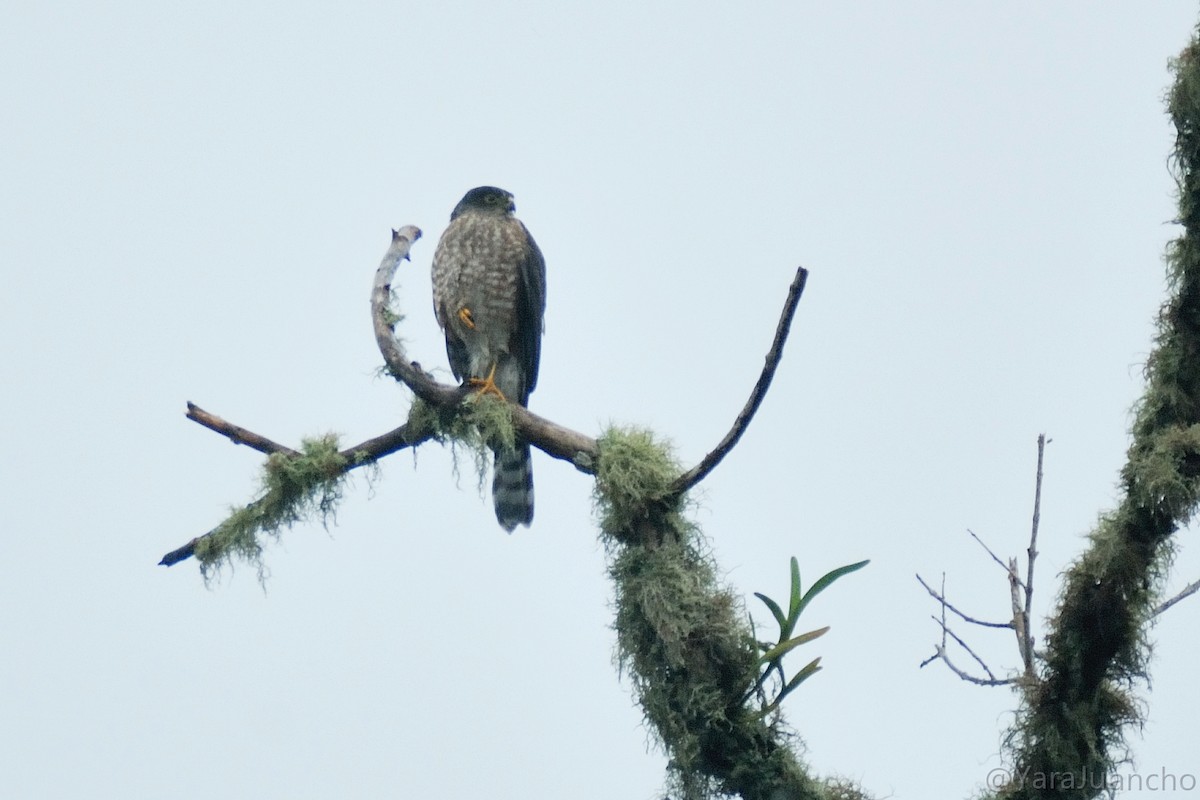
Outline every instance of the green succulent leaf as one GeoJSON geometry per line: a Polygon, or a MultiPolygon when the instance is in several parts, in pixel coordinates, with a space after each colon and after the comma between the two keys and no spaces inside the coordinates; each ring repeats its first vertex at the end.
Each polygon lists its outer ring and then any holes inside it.
{"type": "Polygon", "coordinates": [[[797,611],[798,605],[801,599],[801,579],[797,557],[792,556],[790,560],[791,593],[789,607],[790,615],[794,615],[797,611]]]}
{"type": "Polygon", "coordinates": [[[780,606],[771,598],[761,593],[756,592],[755,596],[761,600],[769,609],[775,618],[782,631],[788,622],[780,606]]]}
{"type": "Polygon", "coordinates": [[[782,701],[789,693],[814,674],[822,669],[819,663],[822,657],[817,657],[798,672],[792,678],[781,691],[775,701],[776,704],[782,701]]]}
{"type": "Polygon", "coordinates": [[[869,564],[869,560],[865,560],[835,569],[823,576],[817,581],[812,586],[799,602],[799,607],[797,615],[821,592],[838,579],[862,568],[869,564]]]}
{"type": "Polygon", "coordinates": [[[822,636],[829,631],[831,627],[826,627],[808,632],[782,642],[770,649],[760,657],[760,663],[769,663],[777,661],[789,652],[799,646],[822,636]]]}

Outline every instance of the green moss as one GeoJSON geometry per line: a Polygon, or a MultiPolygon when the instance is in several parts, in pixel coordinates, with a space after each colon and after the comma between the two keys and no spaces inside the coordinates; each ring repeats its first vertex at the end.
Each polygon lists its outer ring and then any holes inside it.
{"type": "Polygon", "coordinates": [[[831,778],[823,781],[824,796],[825,800],[872,800],[871,796],[864,791],[859,783],[847,778],[831,778]]]}
{"type": "Polygon", "coordinates": [[[460,456],[465,452],[477,477],[480,491],[484,489],[484,483],[493,459],[493,448],[512,448],[517,439],[510,406],[491,395],[473,395],[456,408],[439,411],[416,399],[410,414],[410,425],[419,425],[421,430],[430,432],[436,441],[451,448],[456,479],[459,475],[460,456]]]}
{"type": "Polygon", "coordinates": [[[733,795],[753,800],[773,798],[821,798],[824,788],[807,776],[784,731],[768,724],[744,703],[759,675],[758,651],[740,601],[720,583],[697,528],[681,514],[685,501],[671,492],[671,483],[681,472],[668,447],[643,430],[612,428],[599,438],[595,498],[602,536],[611,558],[609,572],[614,583],[619,667],[631,680],[646,719],[668,755],[673,796],[687,800],[733,795]]]}
{"type": "Polygon", "coordinates": [[[491,395],[477,395],[469,398],[460,408],[459,413],[454,416],[449,432],[455,440],[463,442],[475,449],[486,450],[490,452],[491,448],[510,449],[515,446],[516,434],[513,426],[511,408],[509,404],[491,395]]]}
{"type": "Polygon", "coordinates": [[[418,433],[434,433],[440,429],[440,418],[436,410],[419,398],[414,398],[409,410],[407,423],[418,433]]]}
{"type": "Polygon", "coordinates": [[[262,478],[262,493],[258,500],[234,512],[211,533],[197,542],[195,553],[205,580],[209,580],[222,566],[238,560],[254,564],[261,580],[265,575],[260,534],[275,536],[300,521],[316,514],[324,525],[332,518],[343,493],[347,461],[339,454],[337,436],[330,434],[322,437],[303,440],[300,455],[294,457],[275,453],[267,459],[262,478]]]}
{"type": "Polygon", "coordinates": [[[681,472],[669,446],[656,440],[652,432],[646,430],[611,428],[597,439],[599,458],[597,463],[594,497],[602,533],[618,541],[633,541],[639,536],[644,524],[653,517],[667,526],[648,532],[654,535],[682,536],[688,526],[679,515],[683,498],[671,495],[671,483],[681,472]]]}
{"type": "MultiPolygon", "coordinates": [[[[1177,130],[1175,157],[1183,235],[1168,249],[1167,262],[1171,294],[1160,311],[1155,347],[1146,366],[1147,386],[1132,427],[1133,438],[1122,474],[1123,499],[1116,510],[1102,517],[1090,538],[1090,547],[1067,571],[1057,611],[1051,620],[1040,679],[1029,688],[1012,740],[1016,773],[1074,775],[1076,787],[1059,789],[1055,797],[1091,799],[1098,776],[1109,775],[1124,758],[1124,730],[1141,720],[1132,688],[1145,679],[1150,650],[1146,630],[1161,583],[1172,557],[1172,534],[1190,519],[1200,499],[1200,305],[1200,70],[1196,39],[1173,64],[1177,79],[1169,97],[1169,109],[1177,130]]],[[[1007,798],[1042,796],[1034,785],[1013,785],[1000,795],[1007,798]]]]}

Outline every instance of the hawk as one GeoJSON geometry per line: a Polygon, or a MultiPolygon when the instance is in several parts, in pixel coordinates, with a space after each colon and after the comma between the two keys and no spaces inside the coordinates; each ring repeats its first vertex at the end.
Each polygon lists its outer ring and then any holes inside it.
{"type": "MultiPolygon", "coordinates": [[[[432,266],[433,301],[436,318],[445,335],[448,358],[455,377],[525,407],[537,381],[545,303],[545,263],[541,251],[523,224],[514,216],[515,206],[511,193],[495,187],[485,186],[471,189],[456,206],[435,251],[432,266]]],[[[534,498],[529,443],[518,441],[514,449],[495,451],[493,499],[497,521],[509,533],[518,525],[532,523],[534,498]]]]}

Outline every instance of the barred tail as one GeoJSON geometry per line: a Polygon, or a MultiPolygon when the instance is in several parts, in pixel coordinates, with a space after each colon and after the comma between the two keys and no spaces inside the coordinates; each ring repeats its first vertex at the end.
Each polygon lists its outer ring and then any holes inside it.
{"type": "Polygon", "coordinates": [[[530,445],[524,443],[517,445],[516,449],[496,452],[494,464],[493,499],[497,521],[510,534],[518,524],[530,525],[534,509],[534,492],[532,475],[530,445]]]}

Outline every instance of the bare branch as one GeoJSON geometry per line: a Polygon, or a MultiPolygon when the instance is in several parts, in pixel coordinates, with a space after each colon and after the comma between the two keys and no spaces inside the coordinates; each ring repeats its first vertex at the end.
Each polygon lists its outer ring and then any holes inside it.
{"type": "Polygon", "coordinates": [[[985,627],[1009,629],[1013,627],[1013,623],[1009,622],[1004,623],[992,622],[974,618],[962,612],[946,600],[944,595],[933,589],[927,584],[918,573],[916,578],[931,596],[941,604],[944,608],[949,610],[966,622],[985,627]]]}
{"type": "MultiPolygon", "coordinates": [[[[969,529],[968,530],[969,535],[976,540],[979,545],[987,552],[994,562],[998,564],[1008,575],[1010,572],[1009,566],[996,555],[982,540],[979,536],[969,529]]],[[[1018,583],[1020,580],[1018,577],[1018,583]]]]}
{"type": "Polygon", "coordinates": [[[1009,583],[1012,619],[1009,623],[996,623],[977,620],[963,613],[945,600],[944,577],[942,592],[934,591],[918,574],[917,579],[930,595],[941,604],[942,611],[940,623],[943,631],[942,642],[933,655],[921,663],[922,668],[935,660],[942,660],[959,678],[981,685],[1009,685],[1023,681],[1036,681],[1034,641],[1031,626],[1031,611],[1034,565],[1037,555],[1036,545],[1039,525],[1045,446],[1050,440],[1042,433],[1038,438],[1038,456],[1031,538],[1027,549],[1028,561],[1026,577],[1022,580],[1017,559],[1012,557],[1006,563],[997,556],[978,535],[968,529],[970,535],[1005,572],[1009,583]],[[1020,677],[997,679],[987,666],[971,649],[968,645],[947,626],[945,619],[947,608],[968,623],[989,627],[1010,629],[1014,631],[1024,668],[1020,677]],[[969,674],[954,665],[946,655],[946,636],[951,637],[979,663],[989,677],[985,680],[969,674]]]}
{"type": "Polygon", "coordinates": [[[290,456],[298,456],[299,452],[246,429],[228,422],[221,418],[208,412],[189,401],[186,414],[187,418],[228,438],[235,444],[247,446],[261,453],[268,455],[280,453],[290,456]]]}
{"type": "Polygon", "coordinates": [[[1001,686],[1010,685],[1016,682],[1013,678],[998,679],[994,677],[982,678],[972,675],[954,664],[945,651],[944,647],[938,646],[934,655],[921,664],[923,666],[935,660],[941,660],[956,675],[963,680],[981,686],[1001,686]]]}
{"type": "Polygon", "coordinates": [[[1194,594],[1200,590],[1200,579],[1186,586],[1186,587],[1176,595],[1160,604],[1152,611],[1151,618],[1158,616],[1179,602],[1194,594]]]}
{"type": "Polygon", "coordinates": [[[994,675],[984,660],[979,656],[951,629],[943,623],[942,625],[944,633],[949,635],[961,647],[979,664],[991,679],[995,679],[994,675]]]}
{"type": "Polygon", "coordinates": [[[419,228],[411,225],[392,230],[392,241],[376,272],[371,298],[371,313],[376,342],[392,375],[409,387],[417,397],[435,407],[453,406],[462,400],[466,393],[462,388],[440,384],[420,368],[419,364],[409,361],[401,344],[394,334],[394,325],[401,318],[390,311],[391,287],[392,280],[401,262],[409,259],[410,248],[422,235],[419,228]]]}
{"type": "Polygon", "coordinates": [[[1008,576],[1013,617],[1013,624],[1019,653],[1021,657],[1026,675],[1032,675],[1033,668],[1032,639],[1029,629],[1029,619],[1023,605],[1023,599],[1029,596],[1028,590],[1023,591],[1019,575],[1017,558],[1010,558],[1008,576]]]}
{"type": "Polygon", "coordinates": [[[934,592],[918,574],[918,579],[931,595],[939,600],[941,607],[941,618],[930,616],[941,626],[942,636],[940,645],[936,645],[934,655],[921,662],[918,668],[922,668],[936,660],[942,660],[950,670],[963,680],[980,685],[1003,685],[1010,681],[996,679],[986,663],[959,637],[950,629],[946,621],[946,611],[949,606],[945,601],[945,572],[942,573],[941,592],[934,592]],[[950,659],[947,650],[947,636],[952,637],[984,670],[989,675],[986,679],[971,675],[960,668],[950,659]]]}
{"type": "Polygon", "coordinates": [[[1049,441],[1044,433],[1038,433],[1038,472],[1033,491],[1033,523],[1030,530],[1030,545],[1025,551],[1027,559],[1025,577],[1025,636],[1021,640],[1021,656],[1025,661],[1025,675],[1029,678],[1033,678],[1033,627],[1030,621],[1033,617],[1033,564],[1038,558],[1038,525],[1042,519],[1042,465],[1045,460],[1046,445],[1049,441]]]}
{"type": "Polygon", "coordinates": [[[744,407],[735,420],[731,429],[712,451],[707,454],[701,462],[675,480],[672,489],[678,493],[683,493],[705,478],[735,446],[747,428],[766,395],[781,358],[783,347],[787,339],[794,316],[806,283],[808,272],[800,266],[790,287],[776,330],[772,345],[766,357],[764,367],[744,407]]]}
{"type": "Polygon", "coordinates": [[[968,622],[988,627],[1013,627],[1009,624],[993,623],[976,620],[964,614],[945,601],[945,572],[942,576],[941,591],[934,591],[919,575],[915,576],[921,584],[941,605],[941,618],[930,616],[940,625],[942,632],[941,645],[936,645],[934,654],[920,663],[920,669],[937,660],[943,661],[949,669],[961,679],[978,685],[989,686],[1006,685],[1012,683],[1013,679],[997,679],[983,660],[959,637],[950,629],[946,621],[946,609],[950,610],[968,622]],[[951,637],[987,672],[988,678],[982,678],[969,674],[960,668],[949,658],[947,650],[947,636],[951,637]]]}

